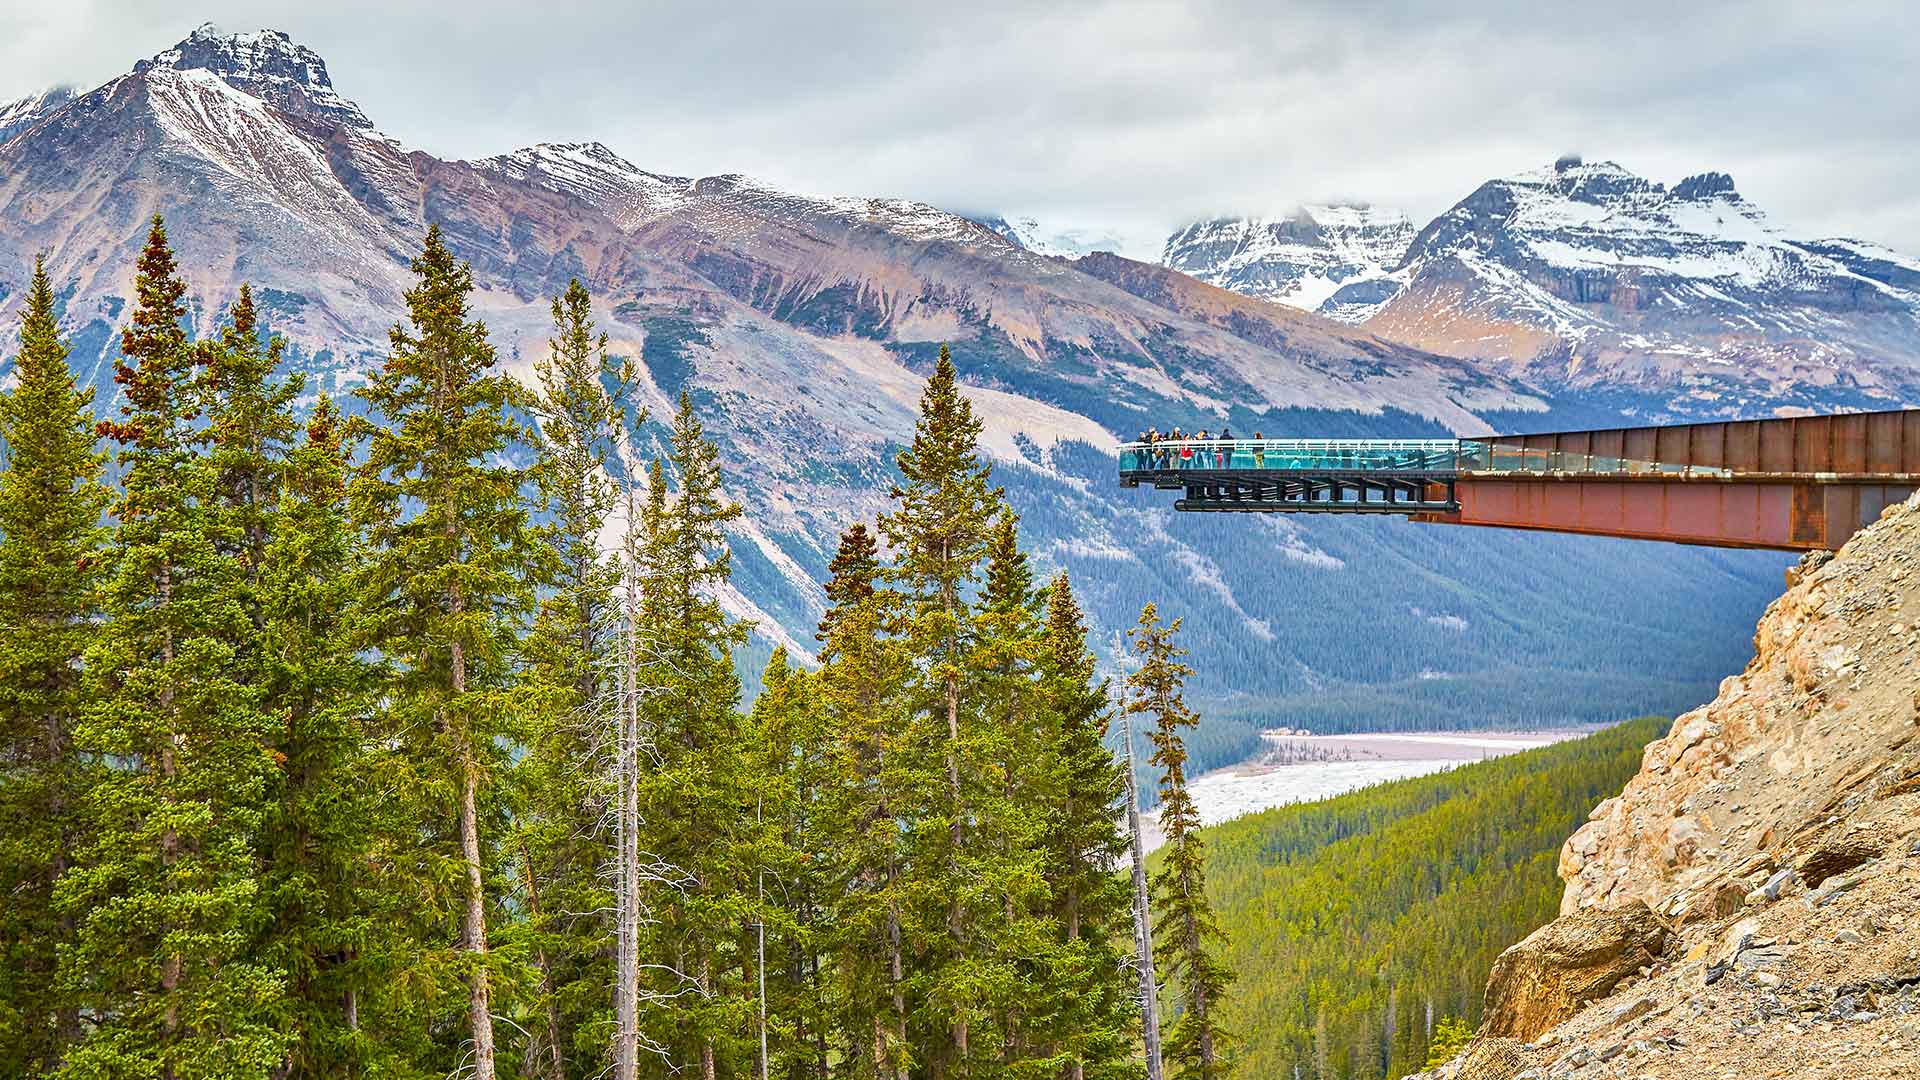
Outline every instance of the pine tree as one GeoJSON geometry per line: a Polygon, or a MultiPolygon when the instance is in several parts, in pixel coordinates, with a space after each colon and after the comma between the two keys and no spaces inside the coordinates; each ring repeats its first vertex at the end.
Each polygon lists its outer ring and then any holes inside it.
{"type": "Polygon", "coordinates": [[[54,891],[80,838],[79,801],[94,771],[73,748],[74,727],[86,704],[80,659],[96,632],[102,580],[103,512],[111,496],[100,480],[104,458],[95,448],[90,390],[77,389],[56,324],[54,297],[42,259],[37,258],[23,311],[15,387],[0,394],[0,443],[5,449],[4,471],[0,471],[0,897],[0,1074],[26,1076],[51,1072],[80,1033],[80,1013],[54,983],[57,950],[74,942],[73,918],[54,909],[54,891]]]}
{"type": "Polygon", "coordinates": [[[976,450],[981,425],[959,388],[952,360],[944,346],[923,394],[913,443],[896,458],[904,481],[890,492],[896,508],[880,520],[880,530],[897,557],[888,577],[899,589],[898,629],[920,672],[910,736],[912,765],[923,769],[920,807],[895,811],[912,813],[907,869],[913,878],[903,884],[908,936],[926,939],[928,954],[916,979],[930,1028],[922,1056],[934,1080],[966,1075],[972,1067],[968,1033],[991,1012],[984,994],[980,944],[969,936],[968,913],[1003,901],[983,880],[962,870],[972,809],[962,781],[975,775],[968,762],[971,724],[963,728],[963,687],[969,680],[969,593],[979,576],[1001,498],[976,450]],[[945,791],[933,786],[943,771],[945,791]]]}
{"type": "Polygon", "coordinates": [[[133,321],[123,332],[116,378],[123,396],[122,419],[101,426],[116,443],[124,492],[116,508],[115,573],[105,593],[105,621],[87,661],[90,693],[98,705],[76,731],[76,744],[112,763],[89,792],[90,836],[80,867],[63,879],[58,898],[80,921],[75,947],[65,955],[63,982],[99,1020],[64,1064],[69,1075],[262,1076],[282,1061],[289,1038],[274,1021],[285,975],[250,953],[251,931],[269,917],[257,872],[256,849],[265,794],[278,763],[263,748],[273,736],[236,645],[251,629],[240,595],[240,570],[216,546],[222,525],[212,470],[193,453],[203,400],[184,326],[184,292],[161,220],[155,218],[138,266],[133,321]]]}
{"type": "Polygon", "coordinates": [[[457,881],[449,897],[458,912],[426,910],[422,937],[455,937],[450,953],[432,955],[432,978],[457,977],[466,984],[469,1053],[476,1080],[493,1080],[497,1069],[493,1019],[496,958],[490,956],[489,920],[501,897],[491,878],[500,866],[498,817],[505,811],[510,744],[520,735],[526,702],[514,694],[519,631],[534,607],[537,586],[552,573],[552,553],[528,518],[532,471],[509,457],[533,438],[519,415],[532,402],[511,377],[497,370],[484,325],[468,317],[472,272],[447,249],[436,225],[412,267],[418,283],[406,293],[408,321],[392,328],[390,356],[360,392],[376,419],[351,492],[356,514],[368,526],[370,547],[365,594],[371,640],[395,671],[388,704],[388,728],[412,773],[400,790],[420,794],[421,864],[415,868],[428,882],[457,881]]]}
{"type": "Polygon", "coordinates": [[[1124,788],[1121,765],[1106,745],[1108,687],[1087,644],[1084,617],[1063,572],[1048,585],[1042,646],[1037,661],[1045,771],[1045,872],[1053,914],[1061,937],[1049,971],[1052,1022],[1059,1035],[1067,1080],[1120,1075],[1127,1070],[1135,1023],[1124,980],[1116,977],[1126,961],[1119,945],[1128,935],[1128,893],[1124,880],[1112,871],[1123,859],[1128,843],[1119,826],[1115,801],[1124,788]]]}
{"type": "Polygon", "coordinates": [[[374,873],[386,817],[373,721],[382,672],[359,652],[364,633],[358,601],[361,549],[347,512],[345,423],[328,398],[321,397],[308,420],[304,440],[275,465],[283,481],[268,524],[257,585],[263,627],[258,659],[270,713],[280,725],[272,744],[284,762],[263,829],[264,880],[274,918],[259,940],[260,952],[288,974],[285,1029],[294,1037],[283,1078],[357,1077],[377,1068],[384,1058],[377,996],[395,920],[383,880],[374,873]]]}
{"type": "Polygon", "coordinates": [[[525,917],[514,933],[531,951],[540,980],[534,1018],[534,1069],[549,1080],[565,1080],[570,1051],[585,1057],[604,1043],[590,1031],[607,1010],[606,988],[613,975],[603,962],[601,944],[612,924],[602,916],[612,900],[601,877],[610,852],[600,823],[608,808],[618,735],[608,731],[608,719],[619,714],[606,675],[618,612],[611,601],[619,574],[598,546],[616,497],[608,466],[621,440],[631,365],[617,365],[606,355],[607,336],[595,334],[589,293],[577,279],[551,305],[554,328],[549,354],[536,365],[539,384],[535,406],[541,436],[540,490],[553,519],[552,542],[562,563],[559,585],[544,601],[525,648],[539,699],[520,782],[527,794],[514,845],[525,917]]]}
{"type": "Polygon", "coordinates": [[[1164,958],[1179,1010],[1166,1040],[1165,1055],[1173,1076],[1193,1080],[1216,1080],[1226,1074],[1226,1034],[1221,1026],[1220,1007],[1234,976],[1216,956],[1223,936],[1205,892],[1204,851],[1197,810],[1187,786],[1186,751],[1181,731],[1199,721],[1183,700],[1183,685],[1193,670],[1179,659],[1186,654],[1174,641],[1182,622],[1162,624],[1153,603],[1147,604],[1130,636],[1141,664],[1128,678],[1128,712],[1150,719],[1148,737],[1154,749],[1149,761],[1161,769],[1159,823],[1165,839],[1165,855],[1152,883],[1159,910],[1155,926],[1156,954],[1164,958]]]}

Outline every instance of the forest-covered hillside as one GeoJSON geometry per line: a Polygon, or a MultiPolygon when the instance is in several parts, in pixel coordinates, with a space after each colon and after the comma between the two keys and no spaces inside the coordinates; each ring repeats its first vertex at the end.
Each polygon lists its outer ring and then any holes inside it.
{"type": "Polygon", "coordinates": [[[1207,878],[1238,978],[1226,1024],[1238,1041],[1237,1075],[1244,1078],[1299,1077],[1303,1080],[1379,1080],[1419,1070],[1434,1026],[1450,1015],[1478,1024],[1485,975],[1498,952],[1556,915],[1561,889],[1554,870],[1559,846],[1600,800],[1616,792],[1638,768],[1643,745],[1662,731],[1662,720],[1644,717],[1584,738],[1427,776],[1384,784],[1333,799],[1270,810],[1206,830],[1207,878]]]}

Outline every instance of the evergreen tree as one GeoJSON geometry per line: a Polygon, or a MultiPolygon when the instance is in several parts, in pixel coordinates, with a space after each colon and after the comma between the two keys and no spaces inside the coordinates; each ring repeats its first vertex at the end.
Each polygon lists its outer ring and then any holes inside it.
{"type": "Polygon", "coordinates": [[[1120,830],[1116,801],[1123,789],[1122,766],[1106,745],[1108,687],[1086,642],[1087,628],[1067,575],[1056,574],[1047,590],[1042,646],[1037,656],[1039,705],[1042,724],[1046,829],[1043,842],[1048,896],[1061,940],[1049,973],[1050,1008],[1068,1080],[1121,1075],[1128,1070],[1136,1020],[1121,972],[1126,964],[1122,944],[1130,932],[1126,880],[1113,872],[1126,855],[1127,839],[1120,830]]]}
{"type": "Polygon", "coordinates": [[[1177,1011],[1163,1054],[1174,1076],[1194,1080],[1214,1080],[1226,1074],[1226,1035],[1221,1026],[1220,1007],[1234,976],[1216,955],[1224,938],[1205,892],[1204,849],[1197,810],[1187,786],[1186,753],[1181,731],[1199,721],[1183,700],[1183,686],[1192,669],[1180,660],[1187,653],[1174,642],[1181,620],[1162,625],[1153,604],[1147,604],[1130,636],[1141,664],[1128,678],[1128,711],[1149,718],[1150,763],[1161,768],[1159,824],[1165,839],[1165,854],[1152,882],[1158,909],[1155,931],[1156,954],[1164,959],[1176,996],[1177,1011]]]}
{"type": "Polygon", "coordinates": [[[73,918],[54,909],[54,891],[80,838],[79,801],[94,771],[73,748],[73,731],[85,705],[80,659],[97,631],[105,533],[100,520],[111,493],[100,481],[104,457],[95,450],[90,390],[77,389],[57,327],[54,298],[42,258],[36,260],[23,311],[15,387],[0,394],[0,446],[4,446],[4,471],[0,471],[0,898],[0,1069],[0,1073],[23,1076],[50,1073],[80,1034],[80,1013],[54,982],[57,950],[74,942],[73,918]]]}
{"type": "Polygon", "coordinates": [[[970,1030],[991,1014],[982,944],[969,933],[968,915],[1003,902],[993,883],[962,868],[973,812],[965,785],[981,776],[970,761],[978,733],[962,719],[971,657],[969,595],[978,579],[1001,498],[976,450],[981,425],[959,388],[952,360],[944,346],[921,399],[921,413],[911,445],[897,456],[903,482],[891,491],[896,508],[880,519],[880,529],[896,556],[888,578],[900,589],[896,628],[919,669],[909,736],[910,767],[920,770],[912,786],[922,805],[895,810],[909,815],[904,914],[908,936],[925,941],[926,955],[916,975],[918,1007],[926,1022],[921,1057],[934,1080],[969,1075],[976,1064],[969,1043],[970,1030]],[[944,791],[935,779],[944,773],[944,791]]]}
{"type": "Polygon", "coordinates": [[[1425,1063],[1425,1068],[1434,1069],[1446,1064],[1456,1057],[1473,1036],[1473,1030],[1463,1019],[1452,1016],[1444,1016],[1437,1022],[1425,1063]]]}
{"type": "Polygon", "coordinates": [[[207,466],[212,473],[213,506],[224,511],[217,535],[218,547],[240,563],[243,593],[239,598],[256,632],[264,627],[264,616],[258,592],[285,459],[299,429],[290,407],[304,387],[304,379],[298,372],[275,384],[271,378],[281,361],[283,342],[275,336],[263,343],[251,286],[244,283],[230,313],[231,322],[217,340],[204,343],[201,392],[207,407],[207,466]]]}
{"type": "Polygon", "coordinates": [[[767,1075],[797,1080],[825,1080],[832,1059],[828,1039],[833,1020],[822,957],[832,925],[825,913],[831,898],[826,815],[827,793],[836,776],[824,715],[813,699],[814,680],[790,666],[785,648],[776,648],[768,663],[749,723],[749,744],[757,750],[751,772],[758,780],[755,807],[758,838],[753,856],[756,995],[761,1005],[755,1026],[762,1038],[758,1053],[765,1055],[767,1075]]]}
{"type": "Polygon", "coordinates": [[[612,977],[600,947],[612,925],[605,915],[612,901],[602,876],[610,852],[600,823],[609,806],[611,765],[619,740],[607,721],[618,712],[606,675],[617,615],[612,599],[619,573],[598,547],[616,496],[608,469],[626,421],[624,399],[633,371],[606,356],[606,335],[595,335],[590,295],[576,278],[551,305],[554,328],[548,355],[536,365],[539,384],[535,406],[541,434],[540,490],[553,519],[551,540],[562,565],[558,587],[544,600],[525,648],[538,697],[521,784],[527,795],[514,846],[526,916],[514,932],[530,949],[540,979],[532,1029],[536,1036],[533,1069],[548,1080],[565,1080],[569,1056],[589,1061],[607,1044],[594,1029],[608,1011],[606,988],[612,977]]]}
{"type": "Polygon", "coordinates": [[[658,764],[642,778],[641,809],[661,859],[681,875],[677,885],[655,889],[654,970],[662,974],[651,995],[671,1002],[670,1010],[655,1018],[662,1030],[672,1031],[668,1056],[681,1067],[696,1062],[702,1080],[739,1072],[751,1044],[753,1005],[744,983],[743,914],[750,910],[752,835],[744,725],[737,709],[740,689],[731,654],[745,639],[745,628],[728,619],[716,595],[731,573],[724,528],[742,512],[724,496],[716,449],[708,440],[684,392],[672,422],[672,464],[677,487],[667,496],[663,469],[652,472],[645,577],[645,610],[651,638],[641,665],[643,726],[658,764]]]}
{"type": "Polygon", "coordinates": [[[980,956],[975,981],[987,999],[996,1003],[989,1030],[970,1033],[976,1043],[991,1037],[998,1071],[1011,1075],[1055,1076],[1065,1055],[1058,1044],[1066,1033],[1049,1013],[1059,1002],[1050,991],[1061,942],[1047,890],[1046,828],[1055,809],[1047,783],[1051,776],[1051,752],[1036,675],[1041,648],[1041,605],[1030,564],[1019,546],[1016,516],[1002,506],[988,536],[984,579],[972,621],[970,669],[980,705],[971,735],[967,766],[977,779],[971,799],[971,834],[962,864],[969,875],[977,876],[992,902],[973,915],[971,928],[980,956]]]}
{"type": "Polygon", "coordinates": [[[840,616],[857,608],[874,595],[879,572],[876,541],[863,523],[857,522],[842,534],[835,556],[828,565],[829,580],[824,587],[826,609],[819,624],[816,639],[824,643],[830,639],[840,616]]]}
{"type": "Polygon", "coordinates": [[[412,868],[437,902],[422,910],[421,938],[452,940],[451,949],[428,954],[429,981],[459,978],[465,985],[470,1059],[476,1080],[493,1080],[497,1071],[493,999],[500,960],[490,956],[489,919],[499,917],[500,822],[510,793],[504,779],[527,704],[515,691],[519,631],[534,607],[537,586],[552,573],[552,553],[529,520],[530,469],[511,457],[533,438],[518,416],[532,402],[511,377],[498,371],[484,325],[468,317],[471,270],[453,257],[434,226],[412,267],[419,280],[406,294],[408,320],[391,329],[391,353],[360,393],[376,420],[351,491],[355,513],[368,526],[370,548],[365,590],[371,642],[395,670],[388,696],[388,736],[400,744],[407,771],[397,789],[419,795],[420,862],[412,868]]]}
{"type": "Polygon", "coordinates": [[[250,950],[251,932],[269,918],[255,857],[266,790],[278,764],[263,748],[273,736],[237,646],[252,629],[241,596],[240,569],[217,546],[223,524],[212,471],[193,453],[202,400],[184,324],[184,292],[162,222],[155,218],[139,262],[132,324],[123,332],[116,376],[124,401],[121,419],[101,426],[116,443],[124,492],[116,508],[115,573],[104,595],[106,619],[86,663],[95,708],[76,731],[76,744],[111,763],[89,793],[90,828],[80,867],[63,878],[58,898],[80,921],[75,947],[65,955],[64,983],[99,1020],[64,1064],[70,1076],[263,1076],[282,1061],[289,1037],[274,1021],[285,976],[250,950]]]}
{"type": "Polygon", "coordinates": [[[377,998],[399,920],[374,866],[385,862],[379,839],[390,821],[381,793],[382,763],[373,743],[375,706],[383,673],[358,650],[364,635],[358,597],[361,549],[347,512],[345,423],[328,398],[321,397],[309,418],[304,439],[275,466],[285,483],[274,503],[257,583],[263,625],[258,658],[270,713],[279,724],[273,744],[283,761],[279,783],[272,791],[261,850],[273,919],[260,939],[260,952],[288,974],[285,1008],[286,1030],[294,1038],[282,1078],[360,1077],[378,1069],[385,1059],[381,1037],[397,1018],[381,1015],[377,998]]]}
{"type": "Polygon", "coordinates": [[[863,525],[855,524],[842,535],[826,591],[830,603],[822,623],[821,669],[815,679],[817,707],[827,730],[833,778],[821,805],[821,842],[829,856],[825,889],[833,899],[825,921],[831,928],[821,946],[835,975],[828,992],[840,1034],[839,1057],[855,1077],[891,1080],[908,1076],[914,1062],[909,1036],[903,909],[907,901],[902,872],[906,851],[903,823],[912,806],[913,775],[906,752],[908,693],[913,671],[905,647],[884,634],[899,594],[877,588],[880,574],[873,538],[863,525]]]}

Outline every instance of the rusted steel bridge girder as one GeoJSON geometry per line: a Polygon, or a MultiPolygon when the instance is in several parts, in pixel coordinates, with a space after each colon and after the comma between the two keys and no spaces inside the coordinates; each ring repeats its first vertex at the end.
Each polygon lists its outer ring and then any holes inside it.
{"type": "Polygon", "coordinates": [[[1618,479],[1561,474],[1534,478],[1464,475],[1455,482],[1459,510],[1410,513],[1415,521],[1602,535],[1710,546],[1796,550],[1837,550],[1853,533],[1876,520],[1886,506],[1906,500],[1920,485],[1920,478],[1844,479],[1675,478],[1653,475],[1618,479]]]}

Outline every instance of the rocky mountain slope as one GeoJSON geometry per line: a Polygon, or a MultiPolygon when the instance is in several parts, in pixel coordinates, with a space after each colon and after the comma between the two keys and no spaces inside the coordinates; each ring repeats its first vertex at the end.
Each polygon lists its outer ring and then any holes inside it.
{"type": "Polygon", "coordinates": [[[1920,260],[1855,239],[1808,239],[1781,228],[1739,194],[1730,176],[1709,171],[1669,186],[1637,176],[1615,163],[1567,160],[1486,183],[1428,224],[1358,283],[1331,294],[1275,288],[1273,281],[1312,280],[1318,264],[1350,265],[1341,241],[1305,235],[1293,246],[1240,243],[1258,222],[1212,222],[1193,226],[1168,241],[1167,264],[1242,292],[1348,316],[1386,339],[1481,361],[1491,369],[1555,391],[1658,393],[1663,399],[1638,406],[1656,417],[1749,414],[1782,405],[1883,407],[1920,399],[1920,260]]]}
{"type": "Polygon", "coordinates": [[[1678,718],[1666,736],[1647,745],[1642,771],[1567,841],[1561,856],[1563,916],[1506,951],[1492,970],[1481,1034],[1455,1062],[1432,1075],[1442,1080],[1515,1080],[1522,1077],[1907,1077],[1920,1067],[1920,499],[1893,507],[1835,557],[1809,556],[1789,577],[1791,586],[1758,623],[1753,661],[1710,703],[1678,718]]]}
{"type": "Polygon", "coordinates": [[[1250,296],[1320,313],[1347,322],[1361,322],[1399,291],[1401,283],[1390,272],[1401,263],[1415,235],[1414,225],[1401,213],[1360,204],[1307,205],[1279,218],[1221,218],[1194,223],[1168,237],[1161,259],[1162,264],[1203,281],[1250,296]]]}
{"type": "Polygon", "coordinates": [[[541,144],[474,161],[443,160],[387,134],[334,86],[322,58],[277,31],[229,35],[207,26],[100,87],[9,107],[10,133],[0,145],[0,356],[9,353],[19,289],[35,252],[48,251],[79,369],[111,408],[110,357],[147,218],[162,212],[193,291],[195,331],[208,332],[245,279],[317,389],[348,391],[383,352],[426,224],[437,223],[476,273],[475,303],[507,361],[524,374],[547,344],[548,300],[577,275],[591,288],[615,353],[637,358],[656,417],[685,390],[723,448],[731,491],[750,511],[736,538],[734,611],[760,628],[760,649],[778,641],[805,652],[818,614],[818,586],[839,529],[884,505],[894,451],[910,436],[922,378],[947,342],[987,427],[983,438],[1043,566],[1074,570],[1103,633],[1124,626],[1147,598],[1188,619],[1189,645],[1205,658],[1202,692],[1254,703],[1274,694],[1367,683],[1425,702],[1444,687],[1450,720],[1481,722],[1519,657],[1565,667],[1591,690],[1564,706],[1584,720],[1666,708],[1695,694],[1775,571],[1772,557],[1648,548],[1593,540],[1445,533],[1380,522],[1195,521],[1112,485],[1112,446],[1148,425],[1339,434],[1423,434],[1549,423],[1554,402],[1469,360],[1440,355],[1114,256],[1086,268],[1030,252],[978,223],[910,200],[806,197],[740,176],[684,177],[642,170],[600,144],[541,144]],[[1542,659],[1536,644],[1561,628],[1636,627],[1638,641],[1722,643],[1707,650],[1663,649],[1666,663],[1650,671],[1622,646],[1542,659]],[[1316,625],[1330,612],[1381,628],[1378,649],[1346,648],[1316,625]],[[1641,595],[1626,586],[1653,576],[1666,586],[1641,595]]]}

